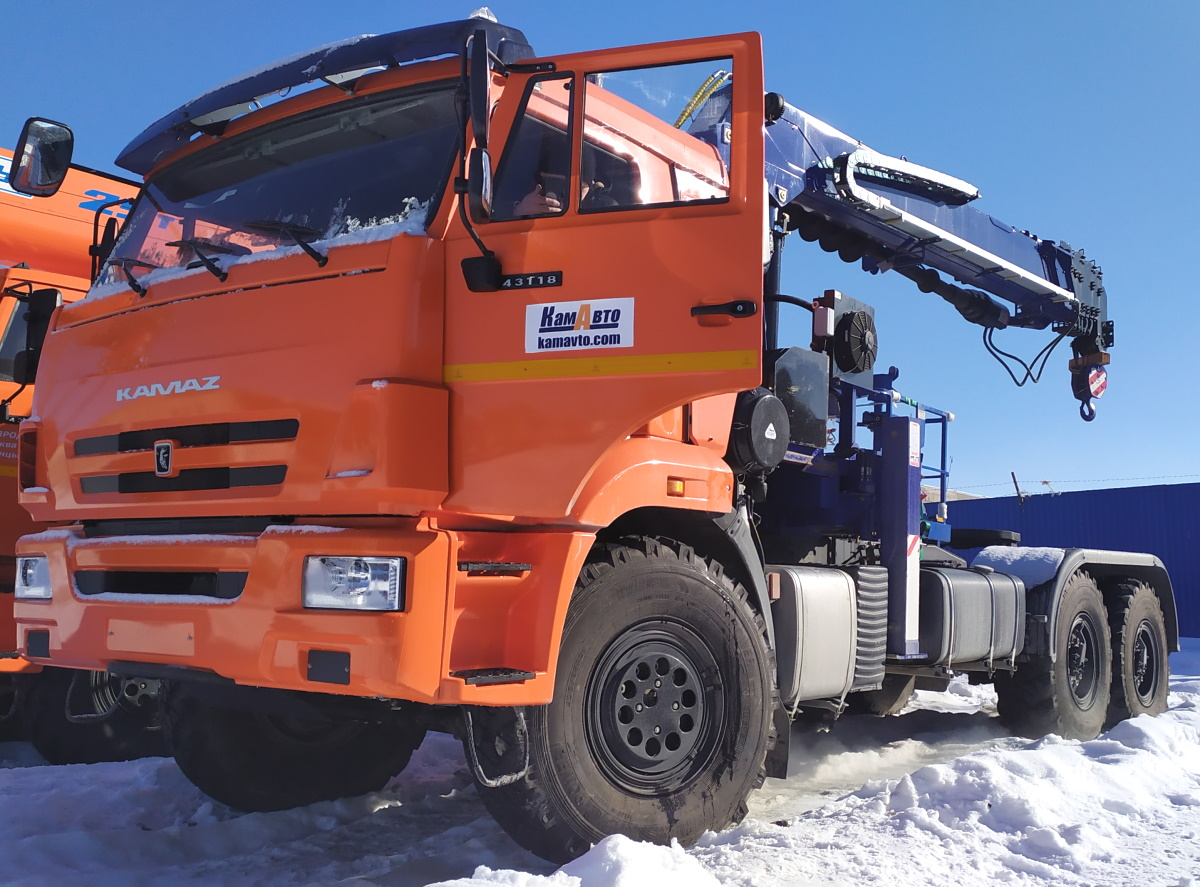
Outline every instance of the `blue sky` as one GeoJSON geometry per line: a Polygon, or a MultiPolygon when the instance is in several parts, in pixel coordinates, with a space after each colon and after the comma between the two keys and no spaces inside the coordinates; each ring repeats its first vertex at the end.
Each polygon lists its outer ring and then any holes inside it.
{"type": "MultiPolygon", "coordinates": [[[[876,149],[961,177],[981,188],[977,206],[1009,224],[1083,249],[1102,266],[1117,338],[1108,388],[1094,423],[1082,423],[1070,391],[1065,344],[1055,353],[1041,384],[1017,389],[982,346],[978,328],[968,324],[949,306],[894,275],[869,276],[793,236],[787,245],[784,291],[807,298],[834,287],[876,307],[881,367],[900,367],[899,390],[958,416],[951,428],[952,485],[982,494],[1005,495],[1015,472],[1025,493],[1200,480],[1191,442],[1200,436],[1200,411],[1189,398],[1190,356],[1200,352],[1195,274],[1200,186],[1191,155],[1200,141],[1200,4],[1192,0],[1060,0],[857,2],[656,2],[552,3],[535,0],[496,0],[491,7],[502,22],[522,29],[542,55],[755,29],[764,35],[767,88],[876,149]]],[[[0,143],[11,145],[27,115],[67,121],[77,132],[76,162],[110,172],[119,149],[150,122],[223,80],[282,56],[337,39],[464,17],[476,7],[468,3],[208,1],[202,4],[157,0],[92,3],[44,0],[5,18],[8,37],[0,62],[6,93],[0,104],[0,143]]],[[[997,335],[997,345],[1029,358],[1050,340],[1050,333],[1015,330],[997,335]]],[[[784,311],[796,325],[783,339],[805,342],[805,313],[784,311]]]]}

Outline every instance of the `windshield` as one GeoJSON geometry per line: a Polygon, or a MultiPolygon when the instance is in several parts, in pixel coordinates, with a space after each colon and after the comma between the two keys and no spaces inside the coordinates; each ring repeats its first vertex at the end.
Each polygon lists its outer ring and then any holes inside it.
{"type": "Polygon", "coordinates": [[[373,229],[381,236],[391,231],[423,232],[427,214],[442,191],[453,161],[458,135],[453,84],[441,83],[347,100],[233,137],[167,167],[148,182],[131,213],[121,237],[97,284],[125,284],[131,276],[147,285],[166,274],[156,269],[205,268],[217,274],[230,264],[282,247],[293,248],[373,229]]]}

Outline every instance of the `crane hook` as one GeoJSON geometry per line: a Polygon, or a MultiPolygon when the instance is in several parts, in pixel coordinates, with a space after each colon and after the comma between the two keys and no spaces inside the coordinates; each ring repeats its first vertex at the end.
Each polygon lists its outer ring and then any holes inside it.
{"type": "Polygon", "coordinates": [[[1089,422],[1093,421],[1096,415],[1092,400],[1100,398],[1104,393],[1107,387],[1107,373],[1103,366],[1097,365],[1090,365],[1079,371],[1072,372],[1072,390],[1074,395],[1080,402],[1080,415],[1083,420],[1089,422]]]}

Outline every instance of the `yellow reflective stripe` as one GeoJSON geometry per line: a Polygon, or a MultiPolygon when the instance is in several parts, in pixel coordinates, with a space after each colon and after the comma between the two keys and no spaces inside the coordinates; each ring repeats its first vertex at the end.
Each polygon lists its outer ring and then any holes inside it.
{"type": "Polygon", "coordinates": [[[5,477],[15,477],[18,473],[18,467],[14,464],[0,464],[0,476],[5,477]]]}
{"type": "Polygon", "coordinates": [[[571,377],[717,371],[758,368],[760,352],[753,350],[735,351],[569,358],[470,364],[445,365],[443,377],[445,383],[571,377]]]}

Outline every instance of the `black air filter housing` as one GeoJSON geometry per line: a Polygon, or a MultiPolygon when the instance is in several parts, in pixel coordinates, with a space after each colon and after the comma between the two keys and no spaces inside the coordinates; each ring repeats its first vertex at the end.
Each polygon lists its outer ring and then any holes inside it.
{"type": "Polygon", "coordinates": [[[740,393],[735,406],[732,429],[725,459],[736,473],[761,472],[771,471],[782,461],[790,439],[790,425],[786,408],[780,400],[766,388],[761,387],[740,393]]]}

